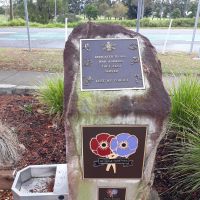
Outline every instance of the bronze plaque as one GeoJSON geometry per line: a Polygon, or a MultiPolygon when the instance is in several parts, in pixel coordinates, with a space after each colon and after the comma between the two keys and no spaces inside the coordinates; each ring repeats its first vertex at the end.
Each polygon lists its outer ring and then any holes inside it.
{"type": "Polygon", "coordinates": [[[136,178],[138,179],[142,178],[144,157],[147,126],[127,126],[92,126],[82,127],[83,136],[82,142],[83,160],[84,174],[84,178],[121,178],[132,179],[136,178]]]}
{"type": "Polygon", "coordinates": [[[99,188],[98,195],[98,200],[126,200],[126,188],[99,188]]]}
{"type": "Polygon", "coordinates": [[[138,40],[131,38],[129,39],[82,39],[80,43],[80,50],[81,84],[81,90],[110,90],[133,89],[144,89],[144,85],[142,65],[140,53],[138,40]]]}

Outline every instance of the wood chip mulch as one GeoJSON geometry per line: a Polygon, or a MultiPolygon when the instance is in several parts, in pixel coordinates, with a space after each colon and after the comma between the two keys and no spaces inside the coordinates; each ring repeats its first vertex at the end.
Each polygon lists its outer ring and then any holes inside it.
{"type": "MultiPolygon", "coordinates": [[[[65,144],[64,128],[62,124],[54,124],[52,118],[45,114],[41,112],[41,106],[38,101],[34,96],[6,95],[0,95],[0,119],[3,123],[8,125],[10,128],[14,129],[18,136],[20,143],[24,145],[26,149],[21,159],[14,168],[18,170],[23,168],[28,165],[43,164],[66,163],[65,144]]],[[[173,180],[170,179],[170,175],[166,171],[168,165],[169,167],[172,163],[161,162],[163,156],[167,155],[167,151],[164,146],[165,140],[162,141],[157,153],[156,160],[155,180],[154,185],[159,192],[162,200],[200,200],[200,193],[194,193],[189,195],[181,194],[174,196],[174,194],[169,191],[173,184],[173,180]]],[[[13,200],[12,194],[10,190],[0,190],[0,200],[13,200]]]]}
{"type": "MultiPolygon", "coordinates": [[[[42,112],[41,107],[37,99],[33,96],[9,95],[0,95],[0,120],[2,123],[7,125],[14,130],[17,134],[20,143],[24,145],[26,149],[21,159],[14,168],[18,170],[23,168],[28,165],[45,164],[66,163],[65,143],[64,128],[62,124],[57,125],[53,122],[52,118],[42,112]]],[[[8,200],[13,199],[12,196],[11,191],[7,190],[0,190],[0,200],[8,200]]]]}

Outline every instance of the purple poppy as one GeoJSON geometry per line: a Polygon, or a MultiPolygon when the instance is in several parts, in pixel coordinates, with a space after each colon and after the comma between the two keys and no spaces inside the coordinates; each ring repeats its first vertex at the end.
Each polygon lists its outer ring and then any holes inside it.
{"type": "Polygon", "coordinates": [[[135,153],[138,147],[138,138],[134,135],[132,135],[128,133],[121,133],[111,139],[110,147],[113,153],[114,153],[121,157],[125,157],[127,158],[131,155],[135,153]]]}

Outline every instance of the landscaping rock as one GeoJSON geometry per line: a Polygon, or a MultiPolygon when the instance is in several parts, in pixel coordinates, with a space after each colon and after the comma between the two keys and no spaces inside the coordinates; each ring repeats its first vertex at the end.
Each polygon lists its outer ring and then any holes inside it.
{"type": "Polygon", "coordinates": [[[138,33],[129,30],[117,25],[99,25],[92,23],[88,23],[79,26],[74,29],[65,45],[64,56],[64,74],[65,78],[64,101],[65,123],[65,128],[68,168],[69,185],[70,195],[69,200],[92,200],[97,199],[97,188],[105,186],[120,187],[122,186],[127,188],[127,200],[143,200],[152,199],[150,193],[154,178],[153,174],[155,157],[158,145],[165,134],[165,130],[168,117],[170,110],[170,99],[163,85],[162,76],[161,64],[156,55],[156,51],[147,38],[138,33]],[[129,179],[82,179],[83,175],[83,167],[81,161],[82,152],[81,145],[81,126],[96,125],[111,125],[148,125],[148,133],[146,143],[144,169],[143,177],[141,181],[137,181],[129,179]],[[80,87],[80,39],[86,39],[89,38],[138,38],[140,45],[141,58],[143,65],[145,90],[132,90],[110,91],[95,91],[81,92],[80,87]]]}
{"type": "Polygon", "coordinates": [[[24,151],[24,147],[21,147],[23,146],[19,144],[16,133],[5,125],[3,125],[0,121],[0,169],[3,168],[10,168],[18,162],[20,158],[20,154],[24,151]]]}

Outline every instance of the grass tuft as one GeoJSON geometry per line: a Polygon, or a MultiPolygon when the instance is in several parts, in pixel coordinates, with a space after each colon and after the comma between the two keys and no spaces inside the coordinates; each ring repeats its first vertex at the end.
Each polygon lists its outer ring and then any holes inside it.
{"type": "MultiPolygon", "coordinates": [[[[199,81],[197,77],[188,76],[180,80],[179,86],[176,89],[175,87],[171,89],[171,97],[172,107],[168,132],[167,139],[164,146],[165,155],[162,156],[162,161],[166,167],[168,176],[171,178],[169,180],[171,187],[169,190],[173,195],[175,199],[177,195],[178,196],[184,196],[184,199],[194,199],[191,195],[197,195],[200,190],[200,103],[200,85],[199,81]]],[[[163,174],[164,172],[166,175],[166,171],[163,170],[163,174]]]]}
{"type": "Polygon", "coordinates": [[[44,105],[44,109],[47,114],[52,115],[57,117],[61,117],[63,113],[63,109],[64,87],[64,78],[61,76],[58,75],[53,78],[47,78],[42,84],[39,88],[38,92],[37,93],[39,101],[44,105]]]}
{"type": "MultiPolygon", "coordinates": [[[[176,183],[173,187],[173,191],[180,191],[183,193],[191,194],[200,191],[200,125],[200,121],[199,114],[196,112],[189,112],[188,114],[189,116],[193,115],[193,119],[194,118],[198,119],[198,123],[195,124],[191,123],[189,128],[188,123],[183,126],[182,125],[182,130],[177,132],[177,139],[171,145],[171,152],[169,152],[170,158],[171,159],[172,159],[174,163],[170,170],[172,177],[170,178],[175,179],[176,183]]],[[[187,109],[188,113],[189,109],[187,109]]]]}
{"type": "Polygon", "coordinates": [[[200,110],[200,84],[197,78],[189,76],[181,80],[177,89],[175,87],[171,89],[170,94],[171,92],[172,99],[171,97],[172,107],[170,119],[171,121],[172,122],[179,125],[180,126],[186,126],[186,125],[191,128],[194,126],[197,127],[199,126],[200,110]]]}

